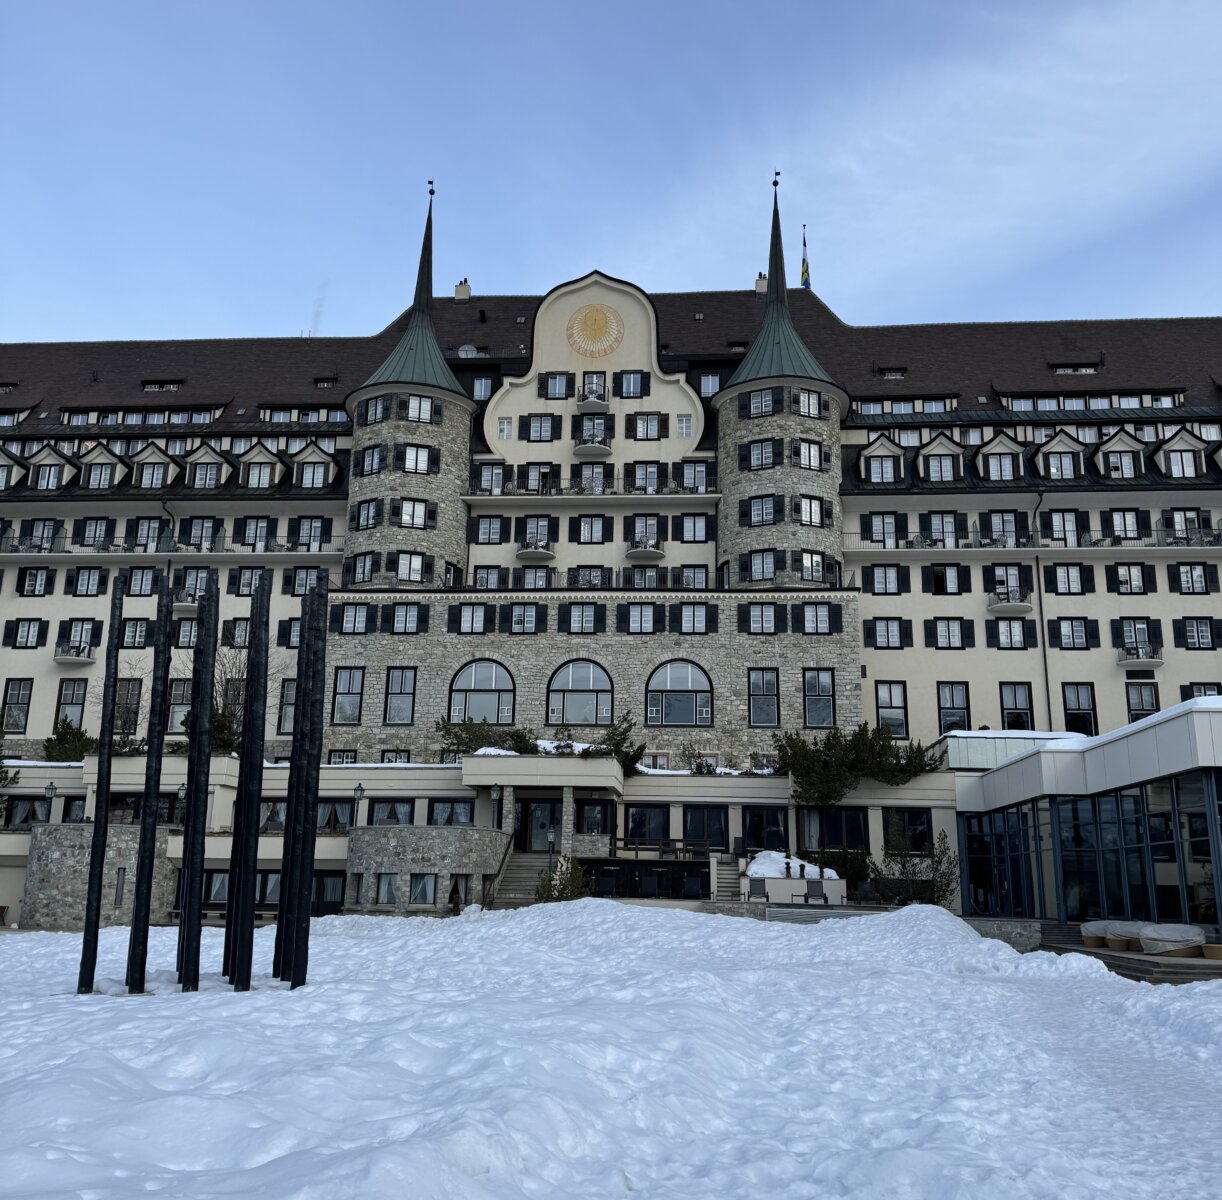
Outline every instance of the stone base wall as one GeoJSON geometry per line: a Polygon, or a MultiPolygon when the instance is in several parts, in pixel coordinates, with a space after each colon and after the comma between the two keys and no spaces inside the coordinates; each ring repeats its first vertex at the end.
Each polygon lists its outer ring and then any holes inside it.
{"type": "Polygon", "coordinates": [[[1024,953],[1037,950],[1041,943],[1041,933],[1040,922],[1035,920],[994,918],[965,918],[966,922],[984,937],[1003,941],[1015,949],[1024,953]]]}
{"type": "Polygon", "coordinates": [[[500,830],[483,828],[362,826],[349,831],[347,862],[348,875],[345,908],[347,913],[418,915],[446,912],[453,874],[463,874],[471,876],[467,903],[483,903],[483,877],[497,872],[510,836],[500,830]],[[435,874],[434,904],[429,908],[410,904],[410,876],[414,874],[435,874]],[[389,872],[398,875],[395,904],[378,904],[378,875],[389,872]],[[356,877],[361,876],[359,902],[356,877]]]}
{"type": "MultiPolygon", "coordinates": [[[[83,929],[93,824],[35,826],[32,830],[21,922],[22,928],[44,930],[76,930],[83,929]]],[[[103,926],[131,924],[140,830],[138,826],[110,826],[104,868],[100,921],[103,926]],[[121,896],[119,889],[119,870],[124,872],[121,896]]],[[[167,857],[167,831],[157,830],[150,920],[154,924],[169,924],[175,901],[177,871],[167,857]]]]}

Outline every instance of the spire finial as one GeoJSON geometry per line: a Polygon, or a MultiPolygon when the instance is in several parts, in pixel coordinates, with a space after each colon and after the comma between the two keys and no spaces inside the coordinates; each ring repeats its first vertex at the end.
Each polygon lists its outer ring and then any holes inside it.
{"type": "Polygon", "coordinates": [[[428,193],[431,199],[435,195],[434,182],[431,178],[427,181],[428,183],[428,193]]]}
{"type": "Polygon", "coordinates": [[[779,169],[775,169],[774,172],[774,177],[772,182],[772,186],[776,189],[779,188],[779,178],[781,173],[779,169]]]}

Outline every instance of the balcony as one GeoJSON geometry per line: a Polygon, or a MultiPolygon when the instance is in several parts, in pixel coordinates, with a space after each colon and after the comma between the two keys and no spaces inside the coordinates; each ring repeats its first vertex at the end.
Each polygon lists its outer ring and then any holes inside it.
{"type": "Polygon", "coordinates": [[[1163,650],[1162,646],[1149,643],[1131,643],[1118,648],[1117,653],[1117,664],[1123,666],[1137,666],[1149,668],[1155,668],[1163,665],[1163,650]]]}
{"type": "Polygon", "coordinates": [[[537,563],[549,561],[555,558],[554,545],[549,540],[537,538],[533,539],[525,538],[519,541],[516,556],[518,561],[522,562],[537,563]]]}
{"type": "Polygon", "coordinates": [[[595,435],[574,439],[573,451],[574,457],[581,460],[602,459],[609,457],[612,453],[611,440],[607,434],[595,435]]]}
{"type": "Polygon", "coordinates": [[[173,613],[177,616],[185,615],[189,616],[194,615],[198,607],[200,592],[194,589],[186,588],[178,588],[173,591],[172,598],[173,613]]]}
{"type": "Polygon", "coordinates": [[[1029,590],[1018,588],[1006,588],[988,593],[987,610],[991,615],[1002,616],[1015,616],[1032,612],[1031,594],[1029,590]]]}
{"type": "Polygon", "coordinates": [[[58,663],[77,665],[91,665],[95,660],[95,648],[91,645],[66,642],[56,644],[54,652],[54,660],[58,663]]]}
{"type": "Polygon", "coordinates": [[[584,414],[601,414],[608,412],[609,404],[604,387],[587,384],[577,398],[577,412],[584,414]]]}
{"type": "Polygon", "coordinates": [[[632,538],[626,542],[625,552],[628,559],[634,561],[657,561],[664,557],[665,551],[665,543],[663,538],[645,536],[632,538]]]}

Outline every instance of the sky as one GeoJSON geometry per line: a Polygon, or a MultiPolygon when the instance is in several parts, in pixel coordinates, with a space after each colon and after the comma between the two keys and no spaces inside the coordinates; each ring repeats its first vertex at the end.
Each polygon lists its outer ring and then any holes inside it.
{"type": "Polygon", "coordinates": [[[1217,0],[812,0],[766,3],[672,0],[606,5],[277,0],[185,4],[0,0],[0,341],[374,334],[410,303],[430,178],[435,180],[435,293],[445,295],[465,276],[476,294],[539,293],[596,267],[655,292],[747,288],[766,264],[773,170],[778,168],[789,285],[798,286],[804,224],[814,289],[844,321],[857,324],[1222,314],[1222,3],[1217,0]]]}

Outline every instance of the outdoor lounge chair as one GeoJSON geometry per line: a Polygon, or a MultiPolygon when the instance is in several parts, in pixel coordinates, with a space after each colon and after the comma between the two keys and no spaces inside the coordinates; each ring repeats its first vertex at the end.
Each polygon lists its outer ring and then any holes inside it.
{"type": "Polygon", "coordinates": [[[805,903],[809,903],[812,899],[821,901],[825,904],[829,904],[829,899],[825,891],[824,885],[822,879],[811,879],[807,878],[807,889],[803,899],[805,903]]]}
{"type": "Polygon", "coordinates": [[[762,878],[748,878],[748,894],[746,898],[749,901],[762,900],[767,903],[769,899],[766,880],[762,878]]]}

